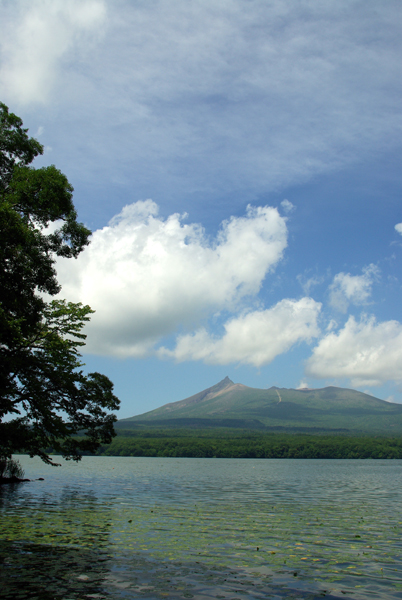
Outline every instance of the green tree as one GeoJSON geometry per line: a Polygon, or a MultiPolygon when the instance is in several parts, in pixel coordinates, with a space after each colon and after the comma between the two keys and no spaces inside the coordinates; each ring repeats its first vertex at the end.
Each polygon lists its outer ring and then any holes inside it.
{"type": "Polygon", "coordinates": [[[30,165],[36,157],[43,153],[43,148],[37,140],[30,138],[20,118],[10,112],[4,104],[0,103],[0,456],[10,457],[13,452],[26,451],[32,456],[37,455],[50,464],[48,449],[78,461],[83,451],[93,451],[102,443],[109,443],[114,435],[113,423],[117,418],[108,411],[118,409],[119,401],[113,394],[113,385],[107,377],[98,373],[82,374],[79,348],[84,345],[85,335],[80,332],[92,311],[90,307],[58,300],[45,301],[44,294],[55,296],[61,289],[56,277],[54,265],[56,257],[76,258],[89,242],[90,231],[77,221],[77,216],[72,200],[73,189],[67,179],[54,165],[35,169],[30,165]],[[87,435],[79,435],[84,429],[87,435]]]}

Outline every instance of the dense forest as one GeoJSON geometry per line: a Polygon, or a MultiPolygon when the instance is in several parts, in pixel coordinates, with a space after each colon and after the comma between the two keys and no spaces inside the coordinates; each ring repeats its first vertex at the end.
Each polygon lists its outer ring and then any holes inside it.
{"type": "Polygon", "coordinates": [[[98,450],[97,455],[114,456],[182,457],[217,458],[318,458],[341,459],[355,458],[392,459],[402,458],[402,438],[364,436],[295,434],[241,432],[211,431],[177,430],[173,433],[171,429],[167,430],[150,429],[146,430],[121,432],[110,445],[103,446],[98,450]]]}

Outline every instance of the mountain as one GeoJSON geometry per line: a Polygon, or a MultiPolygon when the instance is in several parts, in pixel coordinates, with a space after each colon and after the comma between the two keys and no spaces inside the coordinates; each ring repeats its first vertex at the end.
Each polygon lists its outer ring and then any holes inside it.
{"type": "Polygon", "coordinates": [[[234,383],[227,377],[217,384],[181,401],[170,403],[152,411],[127,419],[119,420],[116,425],[118,429],[127,429],[140,426],[187,427],[234,427],[238,428],[302,432],[333,432],[402,434],[402,405],[384,401],[355,390],[330,386],[318,389],[291,389],[272,387],[268,389],[251,388],[239,383],[234,383]]]}

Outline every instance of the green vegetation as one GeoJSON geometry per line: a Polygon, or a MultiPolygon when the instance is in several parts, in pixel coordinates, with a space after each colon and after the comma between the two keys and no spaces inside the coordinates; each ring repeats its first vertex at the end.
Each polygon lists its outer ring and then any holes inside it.
{"type": "Polygon", "coordinates": [[[402,458],[402,405],[389,403],[355,390],[332,387],[317,389],[299,390],[279,388],[257,389],[234,383],[227,377],[217,384],[181,401],[165,405],[150,412],[116,422],[118,436],[108,448],[101,447],[98,454],[122,456],[233,458],[402,458]]]}
{"type": "Polygon", "coordinates": [[[391,433],[395,436],[402,435],[402,405],[384,401],[356,390],[333,387],[298,390],[272,387],[268,389],[251,388],[239,383],[235,384],[227,377],[221,382],[186,399],[165,405],[147,413],[119,421],[117,427],[127,429],[141,425],[168,427],[214,428],[225,427],[253,430],[295,433],[337,433],[383,435],[391,433]]]}
{"type": "Polygon", "coordinates": [[[34,159],[44,151],[37,139],[29,138],[21,120],[0,102],[0,456],[10,458],[13,453],[22,452],[40,456],[46,463],[52,463],[46,448],[50,446],[59,454],[78,461],[83,451],[95,451],[99,444],[110,442],[114,434],[113,424],[117,418],[107,412],[118,408],[119,402],[112,392],[114,386],[107,377],[98,373],[83,374],[79,350],[86,336],[80,332],[92,311],[90,307],[58,300],[45,302],[44,293],[54,297],[60,290],[54,266],[56,257],[76,258],[88,243],[90,231],[78,222],[72,199],[72,187],[65,176],[53,165],[37,169],[30,166],[34,159]],[[87,431],[85,438],[74,435],[83,430],[87,431]]]}
{"type": "Polygon", "coordinates": [[[325,458],[336,459],[359,458],[390,459],[402,458],[402,438],[363,436],[294,434],[262,433],[228,430],[203,430],[197,431],[186,429],[175,430],[173,434],[172,429],[145,429],[122,431],[109,446],[103,446],[98,450],[97,455],[116,456],[182,457],[217,458],[325,458]]]}

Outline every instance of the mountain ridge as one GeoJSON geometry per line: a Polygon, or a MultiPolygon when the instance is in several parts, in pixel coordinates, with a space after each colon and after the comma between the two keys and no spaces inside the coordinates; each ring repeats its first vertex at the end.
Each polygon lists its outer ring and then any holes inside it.
{"type": "Polygon", "coordinates": [[[402,405],[388,402],[352,389],[335,387],[291,389],[273,386],[267,389],[252,388],[232,381],[226,376],[222,381],[180,401],[169,403],[146,413],[118,421],[118,429],[135,427],[141,425],[179,427],[188,427],[215,426],[253,428],[293,430],[305,429],[309,430],[342,431],[376,433],[402,433],[402,405]]]}

